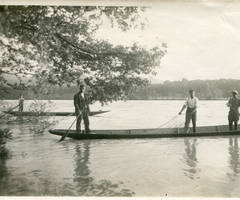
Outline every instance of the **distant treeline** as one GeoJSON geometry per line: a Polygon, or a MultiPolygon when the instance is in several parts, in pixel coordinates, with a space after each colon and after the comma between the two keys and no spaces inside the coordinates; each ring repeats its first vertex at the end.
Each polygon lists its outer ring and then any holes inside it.
{"type": "Polygon", "coordinates": [[[207,80],[196,80],[188,81],[187,79],[183,79],[180,81],[166,81],[162,84],[153,84],[145,88],[141,89],[136,93],[132,94],[129,98],[133,100],[138,100],[136,99],[145,100],[155,100],[159,99],[162,100],[181,99],[185,99],[188,95],[188,91],[191,89],[195,90],[196,96],[200,99],[212,100],[216,99],[225,99],[231,97],[231,91],[236,90],[240,92],[240,80],[232,79],[207,80]]]}
{"type": "MultiPolygon", "coordinates": [[[[152,84],[145,88],[139,89],[139,92],[133,93],[129,96],[129,100],[167,100],[184,99],[188,96],[188,92],[190,89],[194,89],[196,93],[196,96],[200,99],[212,100],[216,99],[226,99],[230,97],[232,90],[236,90],[240,93],[240,80],[232,79],[207,80],[198,80],[188,81],[187,79],[183,79],[180,81],[166,81],[162,84],[152,84]]],[[[73,86],[71,87],[51,87],[51,93],[44,94],[44,99],[64,99],[69,100],[73,99],[73,95],[78,92],[78,86],[73,86]]],[[[26,98],[33,99],[35,95],[29,95],[29,91],[12,90],[8,90],[9,93],[1,92],[1,99],[18,99],[21,92],[26,98]]]]}

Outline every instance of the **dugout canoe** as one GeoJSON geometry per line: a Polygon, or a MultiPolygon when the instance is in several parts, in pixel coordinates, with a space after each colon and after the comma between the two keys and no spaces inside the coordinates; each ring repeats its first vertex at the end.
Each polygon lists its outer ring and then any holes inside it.
{"type": "MultiPolygon", "coordinates": [[[[13,111],[7,112],[9,111],[2,111],[6,114],[8,114],[16,116],[73,116],[76,114],[72,112],[23,112],[13,111]]],[[[101,111],[92,111],[89,113],[89,117],[90,116],[101,114],[108,112],[110,111],[103,111],[99,110],[101,111]]]]}
{"type": "MultiPolygon", "coordinates": [[[[184,128],[170,128],[148,129],[140,129],[118,130],[92,130],[90,134],[80,134],[76,133],[76,130],[69,130],[67,137],[80,140],[95,139],[121,139],[144,138],[160,138],[183,137],[196,137],[219,136],[224,136],[239,135],[240,137],[240,130],[238,131],[229,131],[228,129],[228,125],[222,125],[220,126],[210,126],[198,127],[196,133],[191,132],[191,128],[189,132],[189,133],[184,132],[184,128]]],[[[62,136],[68,131],[64,129],[52,129],[54,130],[49,130],[50,133],[54,135],[62,136]]]]}

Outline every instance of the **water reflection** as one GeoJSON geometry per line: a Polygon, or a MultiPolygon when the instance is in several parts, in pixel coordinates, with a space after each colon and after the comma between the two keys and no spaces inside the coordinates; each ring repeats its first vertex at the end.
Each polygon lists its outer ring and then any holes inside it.
{"type": "Polygon", "coordinates": [[[195,179],[199,179],[200,178],[198,173],[201,171],[201,170],[197,168],[198,161],[197,158],[197,151],[196,147],[197,143],[196,144],[197,138],[192,139],[192,142],[187,138],[184,139],[185,149],[185,153],[183,155],[183,162],[187,164],[190,167],[187,169],[183,169],[185,176],[193,180],[195,179]]]}
{"type": "MultiPolygon", "coordinates": [[[[122,189],[118,192],[120,184],[124,184],[123,183],[113,184],[111,181],[107,180],[101,180],[97,183],[95,183],[95,181],[93,177],[91,177],[91,170],[89,169],[90,161],[89,163],[90,151],[91,142],[90,140],[88,141],[82,141],[78,143],[76,143],[76,149],[75,147],[76,152],[75,156],[76,167],[74,171],[74,182],[76,182],[76,189],[79,196],[133,196],[134,193],[127,189],[122,189]]],[[[100,168],[103,166],[99,166],[100,168]]]]}
{"type": "Polygon", "coordinates": [[[237,177],[240,172],[239,159],[239,153],[238,142],[238,138],[236,137],[230,137],[229,140],[229,148],[230,160],[229,165],[230,163],[230,170],[231,168],[232,172],[227,173],[227,176],[231,179],[229,180],[235,181],[237,177]]]}
{"type": "Polygon", "coordinates": [[[89,161],[90,149],[90,145],[91,141],[84,141],[81,143],[77,143],[75,148],[76,152],[75,156],[76,167],[75,169],[74,180],[77,184],[78,193],[81,195],[83,195],[87,193],[89,182],[90,184],[93,180],[94,179],[89,176],[90,175],[90,171],[88,165],[89,161]]]}

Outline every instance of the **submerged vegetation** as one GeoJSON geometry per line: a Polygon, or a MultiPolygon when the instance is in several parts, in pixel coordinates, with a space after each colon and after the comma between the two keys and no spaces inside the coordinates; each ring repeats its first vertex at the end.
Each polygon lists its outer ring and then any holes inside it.
{"type": "MultiPolygon", "coordinates": [[[[29,131],[34,133],[37,134],[43,133],[46,129],[53,126],[58,123],[58,120],[51,116],[42,116],[38,114],[31,116],[14,116],[7,114],[3,114],[0,116],[1,118],[1,124],[7,124],[11,127],[11,123],[18,124],[27,124],[29,128],[29,131]]],[[[11,151],[7,149],[5,145],[9,140],[13,139],[12,135],[11,128],[4,128],[6,129],[0,129],[0,159],[4,159],[12,157],[11,156],[11,151]]],[[[53,103],[49,102],[44,102],[41,100],[34,100],[29,106],[28,111],[30,112],[34,112],[38,113],[52,111],[50,110],[54,107],[53,103]]],[[[12,104],[5,101],[1,100],[1,111],[8,110],[9,110],[17,105],[12,105],[12,104]]]]}
{"type": "MultiPolygon", "coordinates": [[[[55,105],[52,101],[48,100],[43,100],[45,96],[44,89],[47,86],[43,84],[42,84],[40,88],[40,85],[35,86],[37,87],[32,86],[28,89],[27,93],[27,97],[23,97],[29,99],[35,99],[30,102],[24,102],[24,111],[32,113],[32,115],[28,116],[21,116],[21,113],[19,116],[15,116],[5,113],[0,116],[2,120],[2,122],[9,124],[14,123],[22,123],[20,124],[26,123],[30,127],[30,131],[36,133],[42,133],[47,129],[52,126],[53,126],[58,123],[58,119],[57,121],[53,116],[42,116],[41,113],[45,112],[49,112],[53,111],[54,108],[55,110],[55,105]]],[[[18,106],[16,106],[17,103],[14,104],[4,100],[1,100],[0,111],[9,111],[11,110],[16,111],[18,110],[18,106]]],[[[18,96],[15,98],[17,99],[20,97],[18,96]]],[[[15,93],[17,92],[12,92],[15,93]]]]}
{"type": "Polygon", "coordinates": [[[41,116],[40,114],[43,112],[49,112],[53,109],[55,105],[50,101],[46,102],[44,102],[40,100],[33,100],[35,101],[31,103],[29,107],[29,112],[39,113],[39,116],[38,114],[31,116],[26,117],[26,121],[29,122],[30,122],[31,126],[30,125],[31,129],[29,130],[35,133],[42,133],[47,129],[52,126],[53,126],[58,123],[58,120],[51,116],[41,116]]]}
{"type": "MultiPolygon", "coordinates": [[[[41,113],[44,112],[50,112],[54,109],[55,105],[53,102],[40,100],[35,99],[35,100],[28,105],[26,106],[25,111],[32,113],[34,113],[34,115],[28,116],[20,116],[22,115],[17,116],[13,116],[5,113],[0,116],[1,118],[1,122],[8,124],[15,123],[21,123],[21,124],[25,123],[29,125],[30,129],[31,132],[38,133],[42,133],[47,129],[57,124],[58,122],[59,121],[54,118],[54,116],[42,116],[41,113]]],[[[11,109],[13,107],[15,107],[15,105],[10,104],[5,101],[2,100],[3,105],[1,109],[0,110],[3,111],[7,111],[11,109]]]]}

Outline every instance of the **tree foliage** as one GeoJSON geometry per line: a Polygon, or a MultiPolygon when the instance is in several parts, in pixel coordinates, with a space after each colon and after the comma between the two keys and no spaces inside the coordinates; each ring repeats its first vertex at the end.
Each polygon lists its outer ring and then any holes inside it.
{"type": "Polygon", "coordinates": [[[116,27],[121,31],[127,31],[131,28],[135,28],[139,26],[143,27],[145,22],[140,19],[139,12],[144,12],[147,8],[129,7],[97,7],[93,6],[89,7],[65,6],[2,6],[0,9],[0,46],[2,54],[0,74],[1,89],[3,90],[10,86],[16,88],[23,88],[37,86],[39,88],[43,83],[53,85],[79,85],[82,80],[89,88],[89,93],[93,101],[107,102],[113,100],[124,99],[131,93],[139,88],[148,84],[148,80],[140,75],[156,74],[156,68],[160,66],[160,62],[166,51],[166,45],[149,49],[143,47],[136,43],[129,47],[125,47],[121,45],[115,46],[104,40],[100,40],[95,37],[97,31],[105,19],[110,20],[111,24],[116,27]],[[7,74],[17,76],[18,82],[12,84],[6,77],[7,74]]]}

